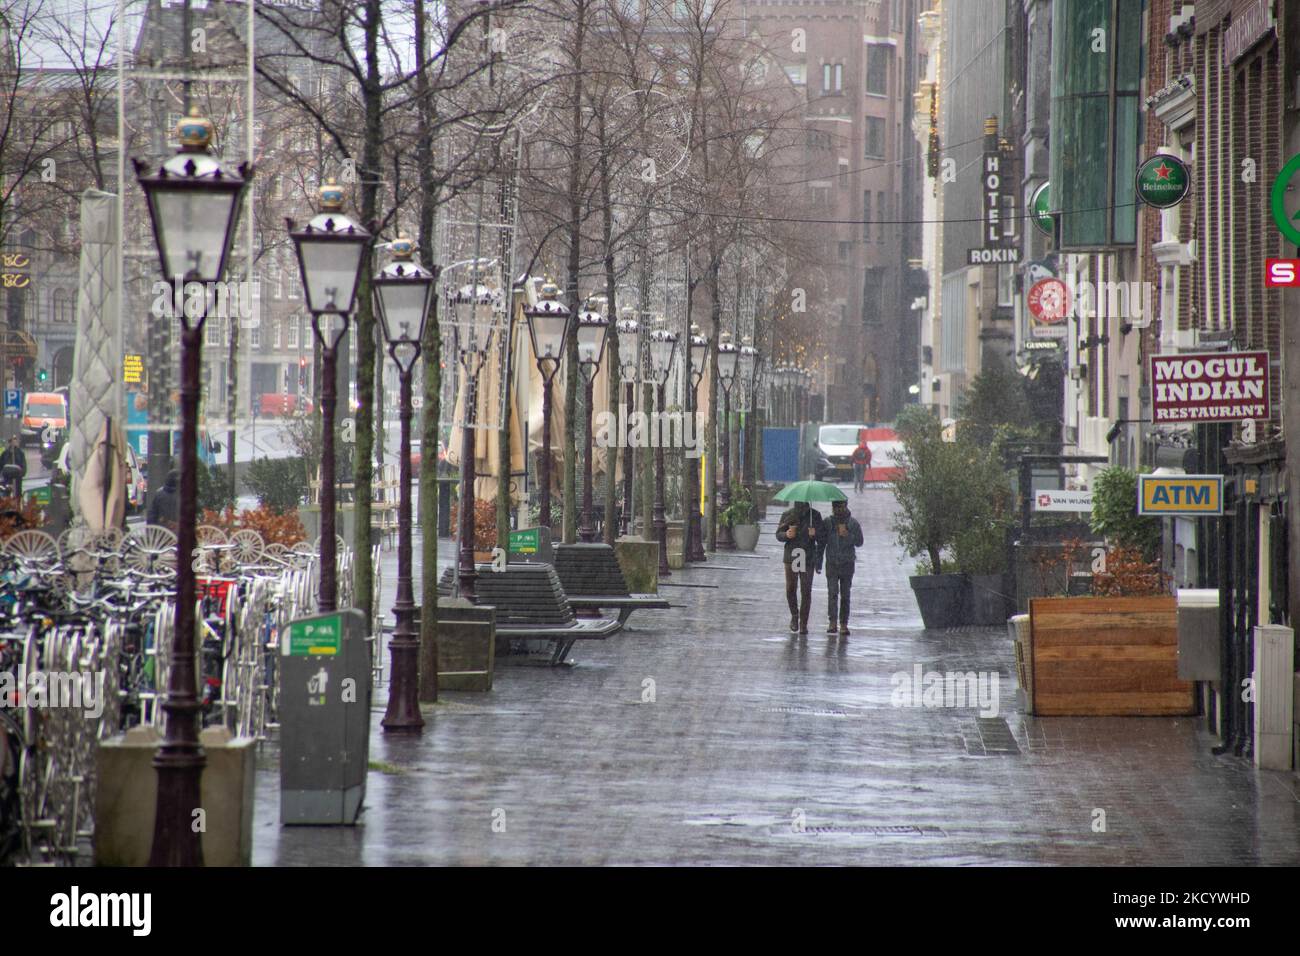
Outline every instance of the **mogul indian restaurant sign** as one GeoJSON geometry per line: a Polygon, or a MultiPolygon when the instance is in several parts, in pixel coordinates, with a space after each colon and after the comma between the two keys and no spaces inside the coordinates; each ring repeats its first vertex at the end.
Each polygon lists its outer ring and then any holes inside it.
{"type": "Polygon", "coordinates": [[[1140,475],[1139,479],[1138,500],[1138,513],[1142,515],[1219,515],[1223,514],[1222,497],[1222,475],[1140,475]]]}
{"type": "Polygon", "coordinates": [[[1269,355],[1266,351],[1151,355],[1149,381],[1152,387],[1152,418],[1154,423],[1172,422],[1193,423],[1228,422],[1268,418],[1270,414],[1269,374],[1269,355]]]}

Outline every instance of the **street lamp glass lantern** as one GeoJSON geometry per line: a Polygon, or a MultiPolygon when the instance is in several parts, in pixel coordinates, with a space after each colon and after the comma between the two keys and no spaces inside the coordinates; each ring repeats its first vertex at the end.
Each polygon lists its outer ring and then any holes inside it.
{"type": "Polygon", "coordinates": [[[666,384],[674,362],[678,337],[664,327],[664,320],[659,318],[649,338],[650,359],[656,383],[661,386],[666,384]]]}
{"type": "Polygon", "coordinates": [[[702,335],[698,325],[692,324],[690,342],[690,356],[692,380],[693,385],[698,386],[702,380],[708,355],[709,339],[702,335]]]}
{"type": "Polygon", "coordinates": [[[593,297],[579,314],[576,334],[579,360],[584,375],[589,381],[597,374],[603,355],[609,322],[603,313],[605,301],[603,297],[593,297]]]}
{"type": "Polygon", "coordinates": [[[639,358],[640,339],[638,321],[633,317],[630,309],[624,310],[625,317],[619,320],[616,327],[618,339],[620,369],[621,377],[626,381],[634,381],[640,367],[639,358]]]}
{"type": "Polygon", "coordinates": [[[400,237],[388,245],[394,260],[375,276],[372,283],[376,309],[386,341],[391,345],[417,345],[422,343],[435,292],[436,275],[413,261],[414,243],[405,237],[400,237]]]}
{"type": "Polygon", "coordinates": [[[725,390],[729,390],[737,370],[738,350],[732,341],[730,332],[725,331],[720,334],[718,346],[718,371],[720,382],[725,390]]]}
{"type": "Polygon", "coordinates": [[[540,300],[534,305],[525,309],[525,316],[536,359],[539,364],[546,360],[552,361],[558,366],[561,361],[571,315],[570,309],[558,300],[558,287],[548,280],[542,287],[540,300]]]}
{"type": "Polygon", "coordinates": [[[370,238],[369,233],[342,212],[343,190],[331,180],[319,191],[321,212],[301,230],[295,230],[293,220],[286,220],[297,254],[308,310],[314,313],[350,314],[354,308],[356,293],[370,238]]]}
{"type": "Polygon", "coordinates": [[[470,281],[457,289],[451,297],[453,313],[453,324],[456,333],[458,350],[464,358],[474,354],[486,356],[494,331],[494,316],[503,309],[503,298],[500,290],[486,283],[492,264],[491,260],[478,260],[471,266],[470,281]],[[460,319],[460,315],[463,308],[468,308],[470,316],[468,323],[460,319]]]}
{"type": "Polygon", "coordinates": [[[179,276],[185,281],[212,282],[221,280],[236,230],[242,196],[253,172],[246,163],[232,171],[209,153],[213,125],[195,109],[176,126],[181,149],[151,173],[148,163],[133,161],[138,181],[145,194],[163,274],[169,279],[179,276]]]}

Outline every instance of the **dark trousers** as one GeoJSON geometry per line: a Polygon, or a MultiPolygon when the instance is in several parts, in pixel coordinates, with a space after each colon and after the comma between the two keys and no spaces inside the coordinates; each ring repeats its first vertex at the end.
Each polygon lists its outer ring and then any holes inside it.
{"type": "Polygon", "coordinates": [[[784,564],[787,601],[792,618],[797,616],[801,627],[806,627],[809,615],[813,578],[813,571],[795,572],[791,563],[784,564]]]}
{"type": "Polygon", "coordinates": [[[838,600],[839,617],[838,622],[843,625],[847,625],[850,611],[850,597],[854,568],[839,569],[828,566],[825,570],[828,590],[828,614],[831,624],[836,624],[836,609],[838,600]]]}

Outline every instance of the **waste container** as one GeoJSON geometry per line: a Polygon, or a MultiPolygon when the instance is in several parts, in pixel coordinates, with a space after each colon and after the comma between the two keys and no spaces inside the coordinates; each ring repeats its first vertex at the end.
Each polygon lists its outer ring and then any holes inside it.
{"type": "Polygon", "coordinates": [[[281,641],[280,737],[281,747],[281,825],[354,825],[363,805],[368,761],[371,679],[366,617],[357,609],[346,610],[299,619],[289,625],[287,639],[281,641]]]}
{"type": "Polygon", "coordinates": [[[1177,626],[1178,642],[1177,675],[1181,680],[1215,681],[1220,679],[1222,638],[1220,631],[1219,606],[1219,591],[1215,589],[1178,589],[1177,594],[1177,626]]]}

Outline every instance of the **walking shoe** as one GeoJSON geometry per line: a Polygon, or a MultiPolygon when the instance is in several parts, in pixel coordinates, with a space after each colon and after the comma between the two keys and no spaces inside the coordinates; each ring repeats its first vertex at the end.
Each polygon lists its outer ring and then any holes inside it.
{"type": "Polygon", "coordinates": [[[790,623],[789,629],[791,633],[798,633],[799,627],[797,616],[792,615],[790,623]]]}
{"type": "Polygon", "coordinates": [[[846,623],[839,627],[839,634],[843,636],[847,636],[851,633],[846,623]]]}
{"type": "Polygon", "coordinates": [[[826,633],[833,634],[837,632],[837,627],[836,622],[833,620],[829,622],[826,633]]]}
{"type": "Polygon", "coordinates": [[[799,635],[807,635],[809,632],[807,622],[801,622],[799,630],[799,635]]]}

